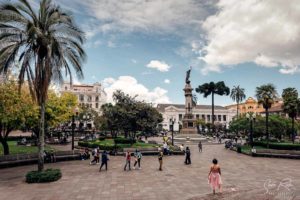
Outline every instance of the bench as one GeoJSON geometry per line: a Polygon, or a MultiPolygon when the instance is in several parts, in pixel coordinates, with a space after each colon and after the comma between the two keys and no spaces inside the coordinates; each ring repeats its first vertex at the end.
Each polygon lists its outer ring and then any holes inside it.
{"type": "Polygon", "coordinates": [[[285,150],[267,149],[256,149],[252,152],[252,156],[257,157],[270,157],[283,158],[287,158],[300,159],[300,151],[292,150],[285,150]]]}
{"type": "MultiPolygon", "coordinates": [[[[21,166],[31,164],[36,164],[38,160],[38,155],[37,153],[33,153],[31,154],[24,154],[8,155],[0,156],[0,168],[4,168],[17,166],[21,166]]],[[[80,154],[79,150],[75,150],[73,151],[62,151],[54,152],[54,154],[57,162],[58,161],[77,160],[81,159],[80,158],[80,154]]]]}

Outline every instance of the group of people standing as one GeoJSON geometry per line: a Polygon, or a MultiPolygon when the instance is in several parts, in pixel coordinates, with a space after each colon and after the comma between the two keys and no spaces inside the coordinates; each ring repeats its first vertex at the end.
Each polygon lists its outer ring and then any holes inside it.
{"type": "MultiPolygon", "coordinates": [[[[212,159],[212,164],[209,171],[208,177],[208,181],[213,191],[213,194],[215,194],[217,187],[221,193],[222,192],[222,188],[221,187],[222,183],[221,176],[221,169],[218,163],[218,159],[212,159]]],[[[134,160],[133,169],[141,169],[141,166],[142,154],[137,148],[136,150],[133,154],[129,151],[128,150],[125,154],[125,160],[124,171],[129,170],[131,170],[131,162],[133,156],[134,160]]],[[[108,166],[109,156],[108,158],[108,153],[107,151],[103,151],[101,155],[101,164],[99,169],[99,173],[101,171],[103,166],[105,166],[105,170],[107,170],[108,166]]],[[[90,164],[96,164],[100,162],[100,150],[101,149],[97,148],[91,153],[94,157],[90,164]]],[[[185,153],[185,159],[184,163],[187,165],[191,165],[191,151],[189,147],[187,146],[184,151],[185,153]]],[[[165,151],[164,149],[159,149],[158,157],[159,165],[159,170],[162,171],[163,169],[163,158],[165,151]]],[[[202,145],[200,141],[198,145],[199,152],[202,152],[202,145]]],[[[87,154],[87,151],[85,151],[85,154],[87,154]]]]}
{"type": "MultiPolygon", "coordinates": [[[[133,157],[134,155],[134,164],[133,169],[136,169],[136,164],[137,166],[138,164],[138,168],[137,169],[141,169],[141,163],[142,155],[141,153],[137,148],[136,151],[135,150],[133,157]]],[[[132,153],[128,151],[125,154],[125,163],[124,170],[125,172],[128,166],[128,170],[131,170],[131,161],[132,153]]]]}

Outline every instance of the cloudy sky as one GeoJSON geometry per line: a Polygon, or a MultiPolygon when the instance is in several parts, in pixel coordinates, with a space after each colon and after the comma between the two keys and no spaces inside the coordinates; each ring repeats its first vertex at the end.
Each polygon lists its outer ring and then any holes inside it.
{"type": "MultiPolygon", "coordinates": [[[[55,0],[58,4],[72,12],[78,23],[86,33],[87,39],[85,46],[88,58],[84,66],[85,79],[80,81],[84,83],[102,82],[109,95],[116,89],[121,89],[125,92],[133,95],[138,94],[140,98],[156,103],[184,103],[183,90],[186,70],[192,65],[191,83],[193,87],[212,81],[223,81],[230,87],[237,85],[245,88],[247,96],[253,96],[256,86],[267,83],[274,83],[280,94],[285,87],[296,87],[299,91],[300,69],[300,4],[298,0],[193,0],[64,0],[55,0]]],[[[216,103],[222,105],[231,104],[232,100],[228,97],[216,97],[216,103]]],[[[205,99],[198,95],[199,104],[209,104],[211,99],[205,99]]]]}

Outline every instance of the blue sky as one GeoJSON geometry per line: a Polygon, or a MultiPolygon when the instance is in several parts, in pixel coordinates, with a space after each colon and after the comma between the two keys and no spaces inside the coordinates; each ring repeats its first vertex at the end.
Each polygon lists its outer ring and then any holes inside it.
{"type": "MultiPolygon", "coordinates": [[[[150,1],[140,0],[127,1],[123,0],[88,0],[84,1],[76,0],[55,0],[58,4],[72,12],[81,28],[86,32],[87,38],[85,48],[88,58],[84,66],[85,79],[79,82],[84,83],[102,82],[109,96],[114,90],[121,89],[132,95],[138,94],[141,99],[157,103],[184,103],[183,90],[186,70],[192,65],[191,82],[193,87],[212,81],[224,81],[227,86],[239,85],[245,89],[247,96],[254,96],[255,87],[267,83],[274,83],[280,95],[283,88],[294,87],[300,90],[299,83],[300,42],[299,7],[296,0],[281,1],[277,0],[266,0],[262,1],[250,0],[241,1],[237,0],[206,1],[202,0],[154,0],[150,1]]],[[[216,97],[216,103],[222,105],[232,104],[232,100],[228,97],[216,97]]],[[[198,104],[210,104],[210,98],[206,99],[198,94],[198,104]]]]}

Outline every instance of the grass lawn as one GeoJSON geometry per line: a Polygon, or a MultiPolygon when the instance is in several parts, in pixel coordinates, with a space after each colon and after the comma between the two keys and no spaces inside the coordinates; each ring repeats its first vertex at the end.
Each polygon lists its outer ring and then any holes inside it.
{"type": "MultiPolygon", "coordinates": [[[[33,153],[37,153],[38,151],[38,147],[36,146],[31,146],[17,145],[17,141],[8,141],[9,149],[10,154],[20,154],[33,153]]],[[[3,147],[4,146],[0,145],[0,156],[3,155],[3,147]]],[[[45,146],[45,150],[47,151],[48,149],[48,151],[52,149],[54,149],[49,147],[50,146],[45,146]]]]}
{"type": "MultiPolygon", "coordinates": [[[[252,153],[251,150],[251,146],[247,146],[245,145],[241,147],[241,149],[242,153],[251,154],[252,153]]],[[[255,146],[252,148],[257,149],[267,149],[265,147],[259,146],[255,146]]]]}

